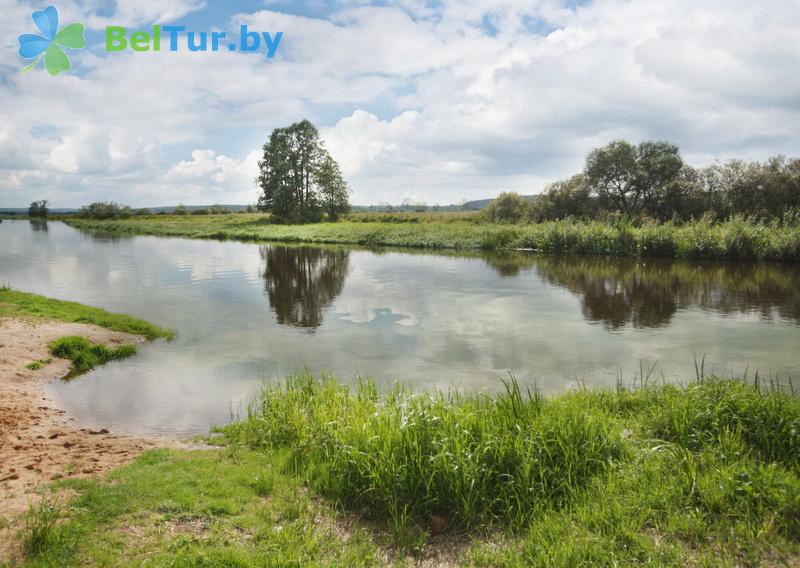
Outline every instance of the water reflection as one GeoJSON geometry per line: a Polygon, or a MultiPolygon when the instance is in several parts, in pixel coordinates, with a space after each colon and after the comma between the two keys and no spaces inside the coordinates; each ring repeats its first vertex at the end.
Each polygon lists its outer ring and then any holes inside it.
{"type": "Polygon", "coordinates": [[[136,315],[178,331],[176,341],[143,344],[137,356],[103,366],[73,382],[49,384],[48,393],[82,426],[139,434],[194,435],[231,418],[265,379],[309,370],[329,372],[347,382],[357,375],[374,378],[383,389],[398,380],[415,389],[496,390],[511,373],[522,383],[552,394],[576,386],[576,379],[590,387],[613,387],[620,375],[630,381],[634,370],[657,363],[666,380],[683,381],[694,375],[694,354],[705,357],[707,370],[726,375],[758,370],[764,375],[800,380],[800,352],[797,348],[800,319],[800,267],[788,265],[685,262],[540,256],[517,251],[496,254],[273,246],[227,241],[142,237],[119,238],[79,232],[52,220],[45,234],[22,220],[0,224],[0,280],[20,289],[136,315]]]}
{"type": "Polygon", "coordinates": [[[323,308],[327,306],[341,293],[349,266],[349,251],[337,248],[329,249],[264,245],[258,250],[265,265],[262,273],[265,283],[265,288],[271,306],[276,314],[278,323],[306,328],[312,330],[321,325],[323,317],[323,308]]]}
{"type": "Polygon", "coordinates": [[[48,232],[48,225],[46,220],[40,219],[30,219],[29,221],[31,229],[36,232],[48,232]]]}
{"type": "Polygon", "coordinates": [[[800,324],[800,270],[797,266],[735,263],[693,263],[665,260],[547,257],[537,257],[536,269],[545,282],[561,286],[581,298],[583,317],[592,322],[602,322],[607,329],[616,330],[630,324],[637,328],[657,328],[667,326],[679,309],[698,307],[728,315],[733,314],[758,313],[764,320],[779,318],[800,324]]]}

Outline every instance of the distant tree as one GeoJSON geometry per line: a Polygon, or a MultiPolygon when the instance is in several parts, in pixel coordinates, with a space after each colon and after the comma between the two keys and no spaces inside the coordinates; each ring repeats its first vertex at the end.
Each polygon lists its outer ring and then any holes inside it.
{"type": "Polygon", "coordinates": [[[30,204],[28,213],[29,217],[36,218],[47,219],[49,211],[48,206],[48,200],[41,200],[39,201],[35,201],[30,204]]]}
{"type": "Polygon", "coordinates": [[[585,173],[590,187],[596,192],[602,206],[615,209],[624,214],[630,215],[645,207],[652,195],[674,180],[683,166],[678,147],[670,143],[659,141],[646,141],[635,146],[623,140],[616,140],[604,147],[593,150],[586,159],[585,173]]]}
{"type": "Polygon", "coordinates": [[[350,189],[343,177],[339,165],[333,158],[326,154],[322,158],[315,173],[317,182],[319,187],[320,199],[323,208],[329,220],[335,221],[342,215],[350,212],[350,206],[349,201],[350,189]]]}
{"type": "Polygon", "coordinates": [[[258,202],[258,209],[272,214],[273,218],[282,222],[304,222],[319,221],[324,211],[338,216],[348,208],[346,185],[335,162],[328,153],[319,137],[319,133],[315,126],[306,119],[286,127],[274,129],[263,149],[263,156],[259,163],[260,172],[256,182],[261,192],[258,202]]]}
{"type": "Polygon", "coordinates": [[[529,220],[532,214],[532,204],[528,201],[522,198],[519,194],[512,192],[503,192],[484,209],[484,215],[489,221],[503,223],[516,223],[529,220]]]}
{"type": "Polygon", "coordinates": [[[179,204],[173,211],[172,213],[175,215],[188,215],[189,211],[187,207],[183,204],[179,204]]]}
{"type": "Polygon", "coordinates": [[[95,202],[81,208],[78,213],[80,217],[95,219],[117,219],[130,217],[132,213],[130,207],[112,202],[95,202]]]}

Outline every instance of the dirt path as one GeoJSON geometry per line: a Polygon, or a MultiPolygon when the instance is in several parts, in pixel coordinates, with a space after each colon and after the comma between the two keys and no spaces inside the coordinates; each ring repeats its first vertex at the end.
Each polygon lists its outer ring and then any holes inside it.
{"type": "Polygon", "coordinates": [[[141,337],[84,324],[42,321],[20,318],[0,318],[0,560],[8,557],[15,549],[14,534],[19,527],[19,515],[38,500],[37,487],[60,478],[97,476],[130,461],[145,449],[164,446],[177,447],[179,443],[164,439],[148,439],[114,435],[106,430],[80,429],[70,425],[70,421],[46,396],[43,387],[47,382],[66,375],[70,361],[55,358],[37,371],[25,367],[33,361],[51,358],[47,346],[50,341],[68,335],[81,335],[95,342],[110,344],[137,343],[142,341],[141,337]]]}

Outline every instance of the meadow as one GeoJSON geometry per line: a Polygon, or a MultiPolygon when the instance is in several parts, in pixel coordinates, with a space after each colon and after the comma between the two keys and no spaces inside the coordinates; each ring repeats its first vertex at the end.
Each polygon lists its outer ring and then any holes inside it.
{"type": "Polygon", "coordinates": [[[78,229],[114,235],[147,235],[268,242],[348,244],[364,246],[384,246],[441,249],[484,250],[526,249],[549,254],[606,255],[628,257],[660,257],[686,259],[800,261],[800,226],[762,223],[740,218],[722,222],[694,221],[681,224],[649,222],[642,223],[571,220],[513,224],[489,223],[478,213],[430,213],[382,214],[351,214],[346,220],[300,225],[274,224],[268,216],[257,214],[157,216],[136,216],[125,219],[99,220],[72,218],[65,222],[78,229]]]}

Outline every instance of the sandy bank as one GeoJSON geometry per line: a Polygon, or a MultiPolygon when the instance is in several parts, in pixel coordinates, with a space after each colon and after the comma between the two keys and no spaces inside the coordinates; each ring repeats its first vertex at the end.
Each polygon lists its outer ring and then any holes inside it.
{"type": "Polygon", "coordinates": [[[51,358],[47,345],[53,340],[68,335],[81,335],[95,342],[110,344],[137,343],[142,341],[142,337],[114,331],[92,325],[18,318],[0,318],[0,559],[5,558],[14,547],[13,537],[20,524],[19,515],[38,500],[37,488],[51,481],[63,478],[97,476],[132,460],[144,450],[155,447],[178,446],[177,442],[164,439],[149,439],[115,435],[104,428],[96,430],[76,428],[71,420],[48,399],[43,388],[46,383],[66,375],[70,365],[68,360],[52,358],[52,362],[37,370],[29,369],[25,366],[34,361],[51,358]]]}

